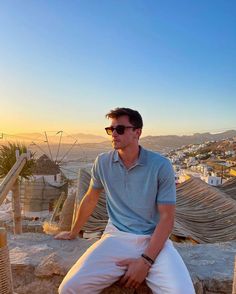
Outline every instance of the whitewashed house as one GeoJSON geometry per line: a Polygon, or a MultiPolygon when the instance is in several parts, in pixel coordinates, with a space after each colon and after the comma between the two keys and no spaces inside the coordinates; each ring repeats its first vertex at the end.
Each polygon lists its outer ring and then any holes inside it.
{"type": "Polygon", "coordinates": [[[58,165],[53,161],[45,154],[44,154],[36,161],[36,165],[33,171],[33,177],[36,179],[42,178],[43,177],[46,182],[54,184],[57,183],[61,183],[62,177],[62,173],[58,165]]]}
{"type": "Polygon", "coordinates": [[[208,176],[203,176],[200,178],[208,184],[212,186],[217,186],[221,184],[222,184],[222,178],[214,175],[206,175],[208,176]]]}

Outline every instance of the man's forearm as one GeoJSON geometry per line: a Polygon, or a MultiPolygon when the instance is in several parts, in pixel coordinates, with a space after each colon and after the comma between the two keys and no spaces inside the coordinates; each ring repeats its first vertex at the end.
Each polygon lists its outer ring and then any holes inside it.
{"type": "Polygon", "coordinates": [[[153,234],[149,243],[149,244],[144,253],[145,254],[151,258],[153,260],[155,260],[158,255],[163,247],[171,232],[173,227],[172,223],[167,224],[166,222],[162,221],[160,221],[153,234]]]}
{"type": "Polygon", "coordinates": [[[169,205],[161,205],[163,206],[159,207],[160,213],[160,220],[154,231],[152,235],[149,243],[144,253],[148,256],[154,261],[162,249],[165,243],[172,231],[174,224],[174,216],[175,206],[173,205],[167,206],[169,205]]]}

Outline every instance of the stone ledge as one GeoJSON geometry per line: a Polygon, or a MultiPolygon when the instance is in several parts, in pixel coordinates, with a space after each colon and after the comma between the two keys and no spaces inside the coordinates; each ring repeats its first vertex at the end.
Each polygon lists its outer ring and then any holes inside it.
{"type": "MultiPolygon", "coordinates": [[[[55,240],[50,236],[38,233],[26,233],[16,236],[9,234],[8,242],[13,276],[14,288],[15,292],[19,294],[45,294],[45,289],[47,289],[47,294],[56,294],[58,286],[69,269],[75,262],[94,241],[90,241],[83,239],[79,239],[69,241],[55,240]]],[[[234,263],[234,258],[236,254],[236,241],[222,243],[199,245],[183,244],[175,243],[175,246],[183,258],[190,272],[197,294],[232,294],[232,286],[234,263]]],[[[151,292],[144,283],[136,292],[134,290],[121,288],[117,285],[113,285],[102,292],[104,294],[132,294],[130,293],[147,294],[151,292]]]]}

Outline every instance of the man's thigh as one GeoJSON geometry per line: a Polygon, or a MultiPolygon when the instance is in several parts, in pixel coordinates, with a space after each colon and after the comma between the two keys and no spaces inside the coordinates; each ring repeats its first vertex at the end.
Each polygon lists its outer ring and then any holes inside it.
{"type": "Polygon", "coordinates": [[[181,257],[175,248],[170,240],[167,240],[165,245],[160,253],[157,258],[153,266],[152,266],[146,279],[147,284],[151,289],[154,294],[160,293],[163,294],[193,294],[195,293],[191,278],[187,269],[181,257]]]}
{"type": "Polygon", "coordinates": [[[91,246],[81,257],[69,271],[63,281],[59,289],[59,293],[65,294],[66,293],[98,293],[118,280],[124,273],[126,267],[117,266],[116,262],[126,258],[135,257],[138,253],[135,252],[135,238],[132,243],[132,239],[122,239],[121,237],[113,236],[106,234],[98,241],[91,246]]]}

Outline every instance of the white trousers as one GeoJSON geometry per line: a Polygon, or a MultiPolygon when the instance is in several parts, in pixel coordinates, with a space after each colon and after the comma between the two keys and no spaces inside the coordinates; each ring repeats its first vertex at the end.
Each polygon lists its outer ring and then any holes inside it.
{"type": "MultiPolygon", "coordinates": [[[[150,239],[150,235],[137,235],[120,231],[109,222],[102,237],[87,250],[75,264],[66,275],[59,288],[59,294],[93,294],[100,293],[104,288],[108,287],[124,275],[126,267],[117,266],[116,262],[129,258],[138,258],[144,251],[148,244],[150,239]]],[[[182,259],[170,240],[167,240],[164,246],[149,271],[145,281],[154,294],[194,294],[195,292],[189,273],[182,259]]]]}

